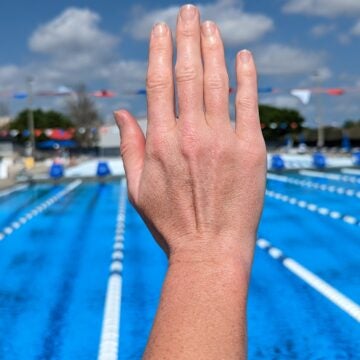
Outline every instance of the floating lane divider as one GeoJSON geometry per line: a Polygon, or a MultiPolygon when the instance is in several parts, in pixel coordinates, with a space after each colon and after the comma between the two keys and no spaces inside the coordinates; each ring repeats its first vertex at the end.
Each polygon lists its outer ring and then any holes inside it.
{"type": "Polygon", "coordinates": [[[126,191],[126,182],[124,178],[121,182],[121,190],[120,195],[116,229],[110,269],[110,273],[107,286],[103,321],[98,356],[98,360],[117,360],[118,356],[120,333],[121,300],[122,294],[122,281],[124,238],[125,222],[126,204],[127,198],[126,191]]]}
{"type": "Polygon", "coordinates": [[[310,286],[329,300],[349,315],[358,322],[360,322],[360,306],[352,300],[343,294],[319,277],[293,259],[286,256],[284,254],[281,250],[273,246],[265,239],[259,239],[257,242],[257,246],[265,251],[273,258],[278,261],[291,272],[301,279],[310,286]]]}
{"type": "Polygon", "coordinates": [[[355,169],[345,168],[340,170],[342,171],[341,172],[345,174],[356,175],[356,176],[360,176],[360,171],[359,169],[355,169]]]}
{"type": "Polygon", "coordinates": [[[299,174],[306,176],[313,177],[325,178],[331,180],[347,182],[351,183],[360,184],[360,178],[359,178],[355,176],[344,175],[332,173],[327,173],[318,171],[306,170],[303,170],[299,171],[299,174]]]}
{"type": "Polygon", "coordinates": [[[353,216],[341,214],[340,212],[323,207],[319,207],[318,205],[302,200],[300,200],[294,197],[291,197],[287,195],[275,192],[270,190],[266,190],[265,194],[270,197],[299,207],[315,213],[335,219],[344,221],[345,223],[353,225],[360,226],[360,220],[353,216]]]}
{"type": "Polygon", "coordinates": [[[0,232],[0,241],[4,240],[8,236],[10,235],[24,225],[33,218],[37,216],[69,193],[79,186],[83,182],[80,180],[76,180],[71,182],[67,187],[50,198],[37,206],[17,220],[16,220],[6,227],[0,232]]]}
{"type": "Polygon", "coordinates": [[[343,187],[339,187],[332,185],[322,184],[308,180],[297,179],[283,175],[279,175],[270,173],[268,173],[267,178],[271,180],[287,183],[298,186],[310,188],[323,191],[327,191],[333,193],[335,193],[352,197],[356,197],[360,198],[360,192],[353,189],[343,187]]]}
{"type": "Polygon", "coordinates": [[[11,188],[0,191],[0,198],[3,197],[7,196],[15,192],[28,188],[28,185],[26,184],[24,185],[18,185],[11,187],[11,188]]]}

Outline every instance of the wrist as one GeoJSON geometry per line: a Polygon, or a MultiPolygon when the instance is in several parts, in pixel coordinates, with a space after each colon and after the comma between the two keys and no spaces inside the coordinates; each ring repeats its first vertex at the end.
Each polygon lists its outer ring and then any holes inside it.
{"type": "Polygon", "coordinates": [[[169,266],[179,268],[192,267],[197,269],[197,271],[202,271],[213,270],[232,273],[241,271],[245,276],[249,277],[251,269],[256,236],[257,235],[240,236],[220,237],[214,238],[210,237],[204,238],[195,237],[183,239],[179,242],[172,242],[170,246],[169,259],[169,266]]]}

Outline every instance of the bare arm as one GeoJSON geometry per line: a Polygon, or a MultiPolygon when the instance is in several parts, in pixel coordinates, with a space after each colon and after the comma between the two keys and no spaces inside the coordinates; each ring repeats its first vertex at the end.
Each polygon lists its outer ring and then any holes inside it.
{"type": "Polygon", "coordinates": [[[155,25],[150,38],[149,64],[147,82],[148,112],[148,131],[146,140],[135,120],[128,112],[121,110],[115,114],[121,133],[121,150],[124,161],[130,198],[169,258],[169,268],[163,288],[160,304],[145,354],[144,359],[246,359],[246,300],[257,227],[262,208],[265,183],[266,153],[258,116],[256,71],[252,56],[248,51],[239,52],[236,61],[237,84],[236,107],[236,130],[231,127],[228,110],[228,94],[229,84],[220,32],[214,23],[206,22],[200,26],[199,11],[191,5],[181,8],[176,30],[177,48],[177,59],[174,73],[172,65],[173,48],[170,30],[165,24],[155,25]],[[173,72],[177,89],[179,116],[175,117],[173,72]]]}

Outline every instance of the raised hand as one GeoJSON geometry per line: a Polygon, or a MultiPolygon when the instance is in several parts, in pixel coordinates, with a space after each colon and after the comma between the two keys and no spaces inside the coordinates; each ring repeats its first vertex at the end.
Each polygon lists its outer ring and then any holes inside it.
{"type": "Polygon", "coordinates": [[[245,326],[239,326],[245,317],[245,309],[248,275],[250,271],[257,228],[262,209],[266,175],[266,152],[258,115],[256,68],[251,53],[246,50],[240,51],[236,58],[237,89],[236,98],[236,127],[232,128],[229,116],[229,82],[220,32],[215,23],[208,21],[201,24],[198,9],[190,4],[181,8],[178,18],[176,32],[177,60],[173,70],[173,49],[171,32],[168,26],[162,23],[155,25],[150,36],[149,63],[147,78],[148,125],[146,139],[132,114],[124,110],[117,111],[115,115],[121,134],[121,152],[124,162],[130,199],[149,227],[156,239],[169,256],[170,267],[163,294],[163,298],[146,355],[148,358],[191,359],[237,359],[244,356],[244,342],[245,326]],[[238,321],[239,331],[234,330],[235,323],[224,329],[223,324],[219,324],[219,313],[209,320],[201,309],[202,306],[210,306],[209,311],[221,309],[224,316],[233,316],[233,321],[238,321]],[[223,336],[227,337],[222,349],[217,349],[203,338],[208,331],[202,327],[215,326],[223,331],[215,341],[224,341],[223,336]],[[211,297],[203,286],[205,281],[217,297],[230,291],[229,306],[238,307],[238,313],[226,312],[223,302],[212,299],[212,306],[208,302],[211,297]],[[198,304],[192,297],[179,305],[180,283],[189,291],[199,292],[198,304]],[[183,357],[174,355],[161,357],[175,341],[185,347],[183,357]],[[171,310],[181,313],[179,328],[168,323],[171,310]],[[187,328],[182,328],[184,318],[198,316],[198,323],[187,328]],[[201,353],[197,349],[201,346],[207,347],[209,352],[201,353]],[[201,278],[192,278],[194,270],[201,278]],[[193,280],[190,285],[184,277],[193,280]],[[201,291],[205,291],[205,298],[201,297],[201,291]],[[164,324],[170,325],[165,332],[164,324]],[[175,331],[170,337],[169,329],[175,331]],[[175,93],[178,107],[176,112],[175,93]]]}

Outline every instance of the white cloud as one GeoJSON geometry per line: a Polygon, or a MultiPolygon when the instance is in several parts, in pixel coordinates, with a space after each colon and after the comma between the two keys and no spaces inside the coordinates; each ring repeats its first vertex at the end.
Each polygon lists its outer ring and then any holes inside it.
{"type": "Polygon", "coordinates": [[[263,104],[270,105],[281,108],[294,108],[296,109],[300,107],[298,106],[302,104],[300,102],[296,97],[289,95],[273,95],[262,98],[260,98],[260,103],[263,104]]]}
{"type": "Polygon", "coordinates": [[[337,37],[338,40],[340,44],[345,45],[347,45],[351,43],[351,35],[346,33],[340,33],[337,37]]]}
{"type": "Polygon", "coordinates": [[[360,20],[358,21],[357,21],[350,31],[352,35],[360,36],[360,20]]]}
{"type": "Polygon", "coordinates": [[[111,63],[106,68],[102,68],[99,72],[99,76],[105,79],[108,79],[109,84],[115,89],[121,89],[125,91],[137,90],[145,86],[145,81],[147,66],[147,62],[142,61],[128,60],[119,60],[119,61],[111,63]]]}
{"type": "Polygon", "coordinates": [[[119,39],[101,29],[100,24],[101,19],[98,14],[90,10],[71,7],[67,9],[55,18],[37,28],[29,40],[29,46],[32,51],[46,55],[43,60],[29,65],[26,70],[33,75],[36,80],[35,86],[46,88],[56,87],[62,84],[76,84],[81,82],[88,83],[94,81],[99,81],[112,86],[114,90],[127,87],[131,84],[143,84],[145,76],[146,64],[140,61],[129,61],[119,58],[117,51],[117,46],[119,39]]]}
{"type": "Polygon", "coordinates": [[[324,55],[302,49],[279,44],[271,44],[263,46],[255,51],[255,57],[259,73],[265,75],[287,75],[308,74],[316,70],[322,66],[324,55]]]}
{"type": "MultiPolygon", "coordinates": [[[[135,90],[144,86],[144,82],[147,64],[143,61],[127,60],[120,56],[117,45],[119,41],[115,36],[101,29],[100,16],[96,13],[87,9],[69,8],[53,19],[37,28],[29,39],[29,49],[41,55],[36,57],[36,60],[21,67],[11,64],[4,66],[0,66],[0,91],[26,90],[26,77],[31,75],[34,80],[33,85],[34,91],[55,90],[61,85],[76,86],[80,83],[86,84],[89,90],[96,90],[100,87],[108,88],[120,94],[121,98],[108,99],[101,102],[108,111],[116,106],[123,104],[129,105],[135,97],[123,98],[127,90],[135,90]]],[[[36,106],[53,106],[58,109],[63,102],[57,98],[36,98],[36,106]]]]}
{"type": "Polygon", "coordinates": [[[114,53],[118,40],[112,35],[102,30],[99,26],[100,20],[100,16],[96,13],[87,9],[73,8],[68,8],[57,17],[47,23],[40,26],[31,36],[29,42],[29,46],[32,51],[44,54],[49,57],[41,72],[40,76],[42,80],[46,79],[54,81],[76,79],[83,81],[86,79],[90,80],[98,76],[98,69],[110,62],[114,57],[114,53]]]}
{"type": "Polygon", "coordinates": [[[332,71],[327,67],[319,67],[312,76],[313,79],[319,82],[323,82],[331,78],[332,76],[332,71]]]}
{"type": "MultiPolygon", "coordinates": [[[[217,23],[221,31],[224,42],[228,45],[235,46],[254,41],[260,38],[265,34],[274,28],[274,24],[271,18],[263,14],[249,13],[244,12],[238,2],[227,0],[220,0],[214,3],[211,3],[198,6],[203,20],[212,20],[217,23]]],[[[148,39],[150,30],[154,23],[161,21],[167,22],[174,31],[177,16],[179,8],[175,5],[167,8],[137,14],[136,19],[132,19],[130,23],[124,28],[136,39],[143,40],[148,39]]]]}
{"type": "Polygon", "coordinates": [[[317,24],[319,25],[315,25],[311,30],[311,34],[315,36],[316,37],[322,37],[331,33],[335,31],[336,30],[336,26],[333,24],[317,24]]]}
{"type": "Polygon", "coordinates": [[[8,65],[0,66],[0,80],[1,90],[3,91],[7,90],[12,89],[16,86],[19,86],[25,84],[25,79],[24,75],[22,71],[19,67],[15,65],[10,64],[8,65]]]}
{"type": "Polygon", "coordinates": [[[59,55],[64,57],[75,53],[95,53],[101,49],[106,51],[113,48],[117,41],[115,37],[99,29],[100,16],[96,13],[88,9],[68,8],[56,18],[45,24],[40,26],[33,34],[30,39],[29,44],[31,50],[38,52],[52,55],[53,54],[59,55]]]}
{"type": "Polygon", "coordinates": [[[296,13],[301,14],[322,16],[326,17],[347,16],[356,16],[360,14],[360,0],[288,0],[286,4],[284,5],[283,10],[286,13],[296,13]]]}

